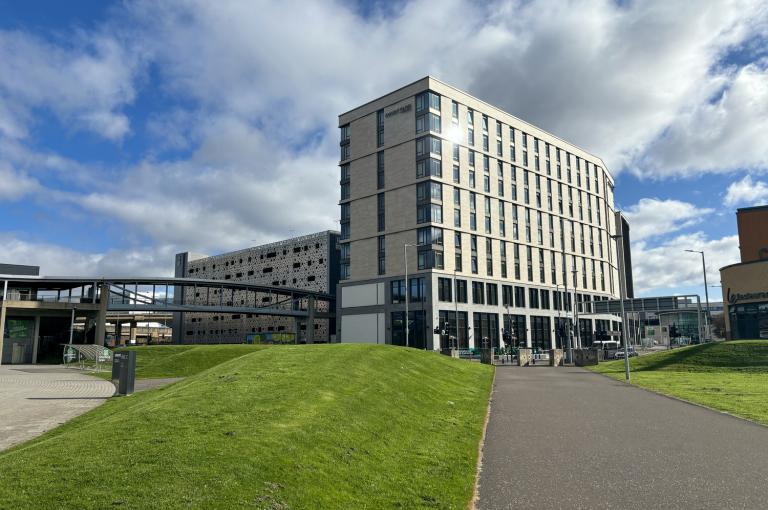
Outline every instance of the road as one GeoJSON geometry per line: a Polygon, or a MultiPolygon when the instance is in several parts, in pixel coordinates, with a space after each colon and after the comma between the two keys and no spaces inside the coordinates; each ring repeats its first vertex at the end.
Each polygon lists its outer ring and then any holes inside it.
{"type": "Polygon", "coordinates": [[[57,366],[35,365],[0,365],[0,451],[34,437],[101,404],[114,393],[114,387],[111,382],[95,378],[78,371],[57,366]]]}
{"type": "Polygon", "coordinates": [[[498,366],[483,453],[477,509],[656,509],[685,508],[708,509],[749,509],[768,508],[768,428],[713,411],[648,392],[579,368],[521,367],[498,366]]]}

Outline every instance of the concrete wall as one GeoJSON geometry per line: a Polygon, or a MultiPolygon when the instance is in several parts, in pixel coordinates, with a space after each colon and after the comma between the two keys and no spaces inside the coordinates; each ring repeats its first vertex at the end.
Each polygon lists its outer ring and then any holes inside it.
{"type": "Polygon", "coordinates": [[[373,313],[371,314],[352,314],[344,315],[341,319],[342,342],[349,343],[370,343],[385,344],[385,318],[383,313],[373,313]]]}
{"type": "Polygon", "coordinates": [[[764,259],[768,259],[768,227],[768,206],[762,206],[760,207],[744,208],[737,210],[737,221],[739,237],[739,245],[741,258],[741,262],[749,262],[764,259]]]}

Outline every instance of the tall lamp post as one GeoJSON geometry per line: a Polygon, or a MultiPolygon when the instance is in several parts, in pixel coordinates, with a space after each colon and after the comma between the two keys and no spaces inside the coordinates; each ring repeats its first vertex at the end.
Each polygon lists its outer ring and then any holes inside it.
{"type": "Polygon", "coordinates": [[[621,322],[621,338],[624,348],[625,377],[628,382],[630,378],[629,355],[626,331],[626,322],[624,304],[626,290],[625,285],[624,252],[623,254],[623,234],[618,234],[616,235],[610,235],[611,239],[618,241],[621,240],[621,242],[617,242],[617,256],[619,268],[620,302],[621,322]]]}
{"type": "Polygon", "coordinates": [[[573,303],[572,302],[573,310],[574,324],[575,330],[576,336],[575,334],[577,348],[581,349],[582,347],[581,343],[579,322],[578,315],[578,310],[577,295],[576,290],[578,281],[577,280],[578,270],[575,266],[571,271],[574,276],[573,303]]]}
{"type": "Polygon", "coordinates": [[[566,333],[566,337],[568,349],[568,363],[574,363],[573,352],[573,342],[572,338],[573,324],[568,316],[567,302],[570,296],[568,289],[568,278],[565,255],[563,257],[563,268],[564,284],[563,307],[565,311],[566,319],[569,325],[569,327],[566,333]]]}
{"type": "MultiPolygon", "coordinates": [[[[705,256],[703,251],[697,250],[686,249],[685,252],[698,253],[701,255],[702,260],[704,283],[705,297],[706,307],[706,311],[704,315],[705,319],[705,336],[709,337],[708,328],[710,321],[709,313],[710,313],[709,307],[708,292],[708,288],[706,275],[706,271],[705,256]]],[[[704,339],[701,339],[703,343],[704,339]]]]}
{"type": "Polygon", "coordinates": [[[405,278],[405,333],[406,347],[409,347],[409,290],[408,274],[407,253],[407,248],[417,246],[413,244],[404,243],[404,256],[405,278]]]}
{"type": "Polygon", "coordinates": [[[455,333],[455,345],[456,353],[458,356],[459,345],[459,341],[458,334],[459,336],[458,321],[458,300],[457,275],[457,269],[458,268],[454,267],[453,276],[454,309],[455,315],[454,319],[455,333]]]}

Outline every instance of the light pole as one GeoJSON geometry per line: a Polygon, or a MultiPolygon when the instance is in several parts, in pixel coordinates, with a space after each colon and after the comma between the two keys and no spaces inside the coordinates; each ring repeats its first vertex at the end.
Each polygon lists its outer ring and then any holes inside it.
{"type": "MultiPolygon", "coordinates": [[[[705,336],[709,337],[708,326],[710,322],[709,317],[709,311],[708,288],[706,276],[706,271],[705,256],[703,251],[697,250],[686,249],[685,252],[700,253],[702,260],[704,283],[705,297],[706,307],[706,311],[704,315],[705,319],[705,336]]],[[[701,339],[702,342],[705,339],[701,339]]]]}
{"type": "Polygon", "coordinates": [[[577,298],[576,287],[578,270],[575,266],[571,271],[574,276],[573,303],[572,302],[575,329],[576,337],[576,345],[580,348],[582,347],[581,343],[579,322],[578,315],[578,311],[577,298]]]}
{"type": "Polygon", "coordinates": [[[412,244],[404,243],[404,255],[405,277],[405,333],[406,347],[409,347],[409,290],[407,256],[407,248],[416,246],[412,244]]]}
{"type": "Polygon", "coordinates": [[[459,333],[458,326],[458,300],[457,275],[457,270],[454,266],[453,277],[454,296],[455,312],[454,322],[455,328],[455,344],[456,354],[458,355],[459,346],[459,342],[458,333],[459,333]]]}
{"type": "Polygon", "coordinates": [[[562,348],[562,329],[561,310],[563,307],[561,296],[559,292],[560,285],[556,283],[556,293],[558,297],[558,301],[560,302],[560,306],[558,307],[557,314],[557,325],[555,329],[556,333],[556,337],[560,334],[561,344],[562,348]]]}
{"type": "Polygon", "coordinates": [[[616,240],[622,240],[621,242],[617,242],[617,256],[619,268],[620,301],[621,323],[621,338],[624,348],[625,377],[628,382],[630,378],[629,355],[626,331],[626,322],[624,305],[625,293],[625,283],[623,243],[623,234],[618,234],[616,235],[610,235],[611,239],[616,240]]]}
{"type": "Polygon", "coordinates": [[[572,337],[573,325],[572,321],[568,318],[567,301],[570,296],[568,290],[568,275],[566,265],[566,259],[563,255],[563,266],[564,284],[563,307],[565,309],[566,319],[570,327],[566,333],[566,337],[568,349],[568,363],[574,363],[573,352],[573,344],[572,337]]]}

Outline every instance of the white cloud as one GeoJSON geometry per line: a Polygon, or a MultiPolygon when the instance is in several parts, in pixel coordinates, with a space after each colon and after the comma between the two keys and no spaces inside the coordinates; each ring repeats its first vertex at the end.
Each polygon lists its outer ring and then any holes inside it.
{"type": "Polygon", "coordinates": [[[129,118],[119,110],[134,100],[135,94],[133,82],[139,70],[140,57],[112,38],[97,34],[75,35],[60,44],[51,43],[29,34],[13,31],[0,31],[0,60],[3,64],[3,71],[0,75],[0,133],[13,138],[22,138],[28,134],[28,124],[33,120],[35,108],[44,108],[56,114],[67,128],[86,129],[110,140],[119,140],[129,132],[129,118]]]}
{"type": "Polygon", "coordinates": [[[768,203],[768,184],[764,181],[753,181],[752,177],[748,175],[743,178],[730,184],[725,194],[724,204],[729,207],[763,205],[768,203]]]}
{"type": "Polygon", "coordinates": [[[705,251],[708,284],[715,284],[720,281],[719,270],[723,266],[739,262],[739,247],[738,235],[728,236],[717,239],[710,239],[701,232],[692,234],[680,235],[658,246],[650,247],[643,240],[632,244],[633,277],[636,295],[653,295],[655,290],[695,286],[703,288],[703,276],[700,254],[686,252],[687,249],[705,251]]]}
{"type": "Polygon", "coordinates": [[[72,198],[89,211],[117,218],[134,229],[150,236],[159,243],[172,243],[194,251],[212,252],[279,240],[290,231],[303,233],[336,228],[338,181],[338,171],[335,159],[325,157],[314,151],[303,154],[290,154],[265,137],[263,133],[241,122],[226,118],[209,120],[202,145],[190,158],[172,163],[157,163],[149,161],[128,170],[125,177],[102,191],[72,198]]]}
{"type": "Polygon", "coordinates": [[[727,75],[721,97],[716,101],[699,103],[677,116],[661,137],[647,148],[646,153],[639,164],[640,173],[664,176],[670,174],[695,175],[703,171],[724,172],[747,168],[756,169],[768,169],[768,145],[764,141],[768,132],[768,60],[759,65],[751,64],[727,75]]]}
{"type": "Polygon", "coordinates": [[[637,241],[670,233],[695,225],[703,221],[713,210],[709,208],[698,208],[693,204],[676,200],[663,200],[655,198],[643,198],[636,204],[627,208],[624,212],[629,222],[631,239],[637,241]]]}
{"type": "Polygon", "coordinates": [[[50,243],[26,241],[10,234],[0,234],[0,260],[6,263],[36,265],[40,266],[41,275],[50,276],[63,276],[67,275],[82,276],[172,276],[174,269],[174,248],[170,246],[146,247],[131,249],[115,249],[100,253],[85,253],[50,243]]]}
{"type": "MultiPolygon", "coordinates": [[[[143,50],[160,62],[166,88],[196,100],[207,110],[226,112],[248,119],[260,118],[274,138],[300,139],[307,130],[333,126],[336,115],[404,84],[430,73],[582,146],[604,158],[615,173],[642,156],[648,146],[686,111],[694,111],[722,86],[729,84],[740,100],[761,101],[758,75],[712,71],[724,53],[765,29],[768,12],[762,2],[746,1],[695,3],[635,2],[625,5],[600,0],[572,3],[555,1],[474,3],[460,0],[445,1],[419,0],[400,5],[389,18],[362,19],[340,3],[283,2],[257,6],[248,2],[215,3],[199,1],[182,4],[150,2],[131,3],[128,9],[133,21],[145,31],[143,50]]],[[[651,170],[656,174],[680,172],[673,154],[660,151],[670,160],[668,170],[662,157],[651,170]]],[[[750,151],[741,159],[762,165],[761,156],[750,151]]],[[[717,146],[699,147],[703,159],[716,153],[717,146]]],[[[325,131],[325,143],[330,147],[336,140],[335,129],[325,131]]],[[[744,144],[757,141],[751,132],[744,144]]],[[[632,166],[639,174],[647,171],[641,166],[632,166]]]]}
{"type": "Polygon", "coordinates": [[[22,173],[17,172],[0,162],[0,201],[6,200],[11,201],[19,200],[31,193],[40,189],[39,183],[34,179],[22,173]]]}
{"type": "MultiPolygon", "coordinates": [[[[182,3],[145,0],[123,4],[101,27],[53,42],[19,32],[0,32],[0,160],[14,170],[14,187],[43,183],[36,191],[121,224],[126,245],[148,243],[210,253],[285,237],[291,229],[299,233],[336,227],[338,192],[336,115],[430,73],[602,156],[615,174],[626,164],[634,173],[659,177],[691,173],[694,168],[727,172],[736,166],[765,167],[765,65],[757,64],[738,70],[720,66],[722,56],[766,31],[767,5],[757,0],[698,2],[506,1],[481,4],[467,0],[418,0],[393,4],[389,16],[360,17],[348,3],[287,1],[271,3],[190,1],[182,3]],[[123,163],[101,165],[67,159],[36,146],[30,133],[40,109],[52,111],[68,129],[91,130],[110,140],[120,140],[139,128],[157,141],[144,154],[129,154],[123,163]],[[125,107],[140,99],[145,85],[158,88],[150,92],[173,103],[152,112],[144,126],[129,116],[125,107]],[[715,102],[709,100],[720,89],[727,91],[715,102]]],[[[634,239],[641,242],[656,234],[670,234],[690,227],[711,211],[682,201],[647,199],[628,209],[634,239]]],[[[70,254],[74,259],[88,261],[91,255],[70,254]]]]}

